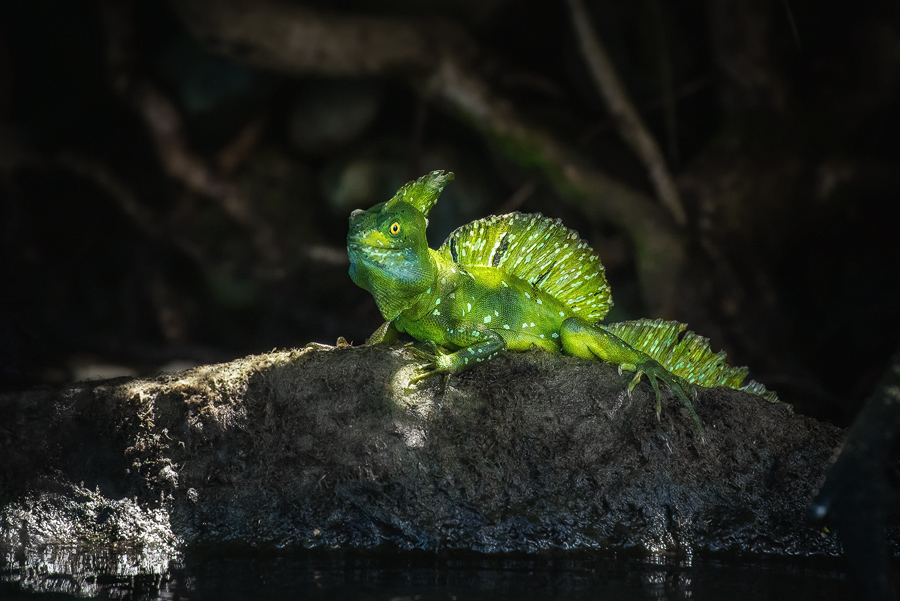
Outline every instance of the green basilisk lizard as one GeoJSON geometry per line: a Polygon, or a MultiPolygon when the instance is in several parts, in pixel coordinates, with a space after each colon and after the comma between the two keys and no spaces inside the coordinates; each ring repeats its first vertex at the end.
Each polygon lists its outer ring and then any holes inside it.
{"type": "Polygon", "coordinates": [[[429,248],[425,235],[428,214],[453,174],[435,171],[403,186],[391,200],[352,213],[347,241],[352,281],[372,294],[386,322],[369,338],[368,343],[391,342],[403,332],[430,345],[431,352],[417,351],[426,360],[414,382],[433,374],[455,374],[491,358],[504,349],[519,351],[536,348],[615,363],[622,370],[635,371],[628,392],[646,375],[656,394],[658,416],[661,410],[660,381],[676,394],[702,432],[702,426],[694,408],[697,386],[725,386],[749,391],[775,402],[775,395],[756,382],[740,386],[749,370],[726,365],[724,352],[712,353],[706,339],[686,330],[683,323],[644,319],[601,326],[597,324],[613,305],[603,267],[596,253],[574,232],[557,220],[534,214],[514,213],[477,220],[455,230],[437,250],[429,248]]]}

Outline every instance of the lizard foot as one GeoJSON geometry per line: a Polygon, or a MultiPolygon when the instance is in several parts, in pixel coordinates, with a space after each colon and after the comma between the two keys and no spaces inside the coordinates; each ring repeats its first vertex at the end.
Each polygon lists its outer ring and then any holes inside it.
{"type": "Polygon", "coordinates": [[[699,432],[701,439],[704,439],[704,430],[701,421],[694,408],[694,401],[696,401],[696,388],[684,379],[671,373],[655,360],[648,359],[636,365],[636,373],[628,387],[629,397],[634,388],[640,381],[643,375],[646,375],[656,394],[656,407],[657,419],[660,419],[662,408],[662,397],[659,383],[664,383],[679,399],[683,403],[699,432]]]}
{"type": "Polygon", "coordinates": [[[409,348],[409,352],[424,362],[417,367],[417,373],[410,381],[410,386],[417,384],[418,382],[435,374],[442,374],[448,377],[451,370],[449,355],[440,349],[437,344],[432,341],[425,341],[425,344],[429,347],[429,351],[414,347],[409,348]]]}

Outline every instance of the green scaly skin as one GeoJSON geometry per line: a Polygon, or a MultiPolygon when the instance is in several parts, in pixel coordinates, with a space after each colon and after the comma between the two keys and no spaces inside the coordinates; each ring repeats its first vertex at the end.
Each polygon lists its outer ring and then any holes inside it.
{"type": "MultiPolygon", "coordinates": [[[[713,354],[704,339],[690,333],[680,338],[682,323],[643,320],[610,326],[618,335],[595,323],[612,305],[600,262],[587,245],[558,222],[535,215],[515,214],[476,221],[454,232],[439,250],[429,249],[426,239],[427,215],[452,173],[434,172],[404,186],[391,201],[351,213],[348,240],[351,279],[372,293],[386,322],[366,342],[390,342],[404,332],[430,345],[432,352],[416,351],[426,360],[415,382],[433,374],[455,374],[493,357],[502,350],[524,351],[534,347],[617,364],[622,370],[637,371],[628,388],[629,393],[645,374],[656,392],[658,416],[661,410],[660,381],[677,395],[702,433],[702,425],[694,409],[695,385],[727,385],[737,389],[747,370],[724,365],[724,353],[713,354]]],[[[760,385],[752,383],[751,393],[766,394],[760,385]]]]}

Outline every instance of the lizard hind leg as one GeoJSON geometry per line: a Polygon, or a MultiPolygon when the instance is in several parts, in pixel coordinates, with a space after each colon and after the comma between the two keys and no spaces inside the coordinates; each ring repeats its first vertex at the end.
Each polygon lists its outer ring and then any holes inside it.
{"type": "Polygon", "coordinates": [[[657,361],[647,354],[633,347],[601,327],[593,325],[578,317],[569,317],[560,325],[560,337],[563,350],[568,353],[582,358],[599,359],[619,365],[621,369],[637,372],[629,385],[629,394],[645,374],[656,393],[656,403],[657,419],[661,414],[662,398],[659,386],[661,380],[681,401],[703,437],[703,428],[702,423],[694,408],[695,387],[682,378],[668,371],[657,361]]]}

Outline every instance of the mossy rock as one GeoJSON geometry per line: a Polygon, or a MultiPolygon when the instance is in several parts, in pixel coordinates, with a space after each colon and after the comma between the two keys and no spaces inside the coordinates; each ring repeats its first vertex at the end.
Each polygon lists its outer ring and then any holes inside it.
{"type": "Polygon", "coordinates": [[[728,389],[703,389],[696,407],[707,432],[703,441],[676,398],[665,397],[661,421],[657,419],[652,388],[643,383],[627,396],[628,375],[619,375],[615,366],[540,352],[506,353],[448,381],[436,376],[409,388],[417,363],[405,347],[338,346],[276,352],[153,378],[81,383],[59,390],[42,390],[0,397],[3,420],[0,514],[6,549],[38,544],[165,544],[173,547],[229,543],[256,546],[451,549],[497,552],[554,549],[644,549],[650,552],[735,551],[784,554],[838,554],[838,540],[807,519],[807,508],[840,441],[843,431],[745,393],[728,389]],[[59,523],[53,529],[39,527],[49,514],[59,523]]]}

